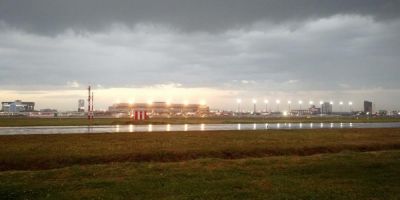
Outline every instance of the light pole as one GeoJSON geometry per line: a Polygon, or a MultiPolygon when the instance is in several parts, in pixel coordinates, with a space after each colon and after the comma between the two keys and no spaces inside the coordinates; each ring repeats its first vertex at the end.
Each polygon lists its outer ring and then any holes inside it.
{"type": "Polygon", "coordinates": [[[277,111],[280,112],[280,107],[279,109],[280,102],[279,98],[278,100],[276,100],[277,107],[277,111]]]}
{"type": "Polygon", "coordinates": [[[154,110],[152,104],[153,104],[153,100],[151,99],[150,98],[147,102],[147,103],[151,110],[151,114],[154,115],[154,110]]]}
{"type": "Polygon", "coordinates": [[[186,118],[187,110],[187,106],[189,105],[189,101],[188,100],[184,100],[183,105],[184,103],[184,109],[182,111],[182,115],[185,111],[185,116],[186,118]]]}
{"type": "Polygon", "coordinates": [[[238,99],[236,100],[237,104],[237,111],[240,115],[241,111],[241,104],[242,100],[240,99],[238,99]]]}
{"type": "Polygon", "coordinates": [[[331,109],[332,109],[331,112],[333,112],[333,108],[334,102],[332,101],[330,101],[331,109]]]}
{"type": "Polygon", "coordinates": [[[253,114],[256,114],[256,106],[257,100],[255,99],[252,100],[254,108],[253,109],[253,114]]]}
{"type": "Polygon", "coordinates": [[[301,112],[303,102],[304,101],[300,100],[298,102],[299,106],[299,110],[298,113],[299,117],[300,115],[302,111],[301,112]]]}
{"type": "Polygon", "coordinates": [[[130,117],[132,120],[133,114],[134,116],[133,111],[134,99],[131,99],[127,102],[129,103],[130,113],[130,117]]]}
{"type": "Polygon", "coordinates": [[[291,105],[292,101],[290,100],[288,101],[288,105],[289,115],[291,112],[291,105]]]}
{"type": "Polygon", "coordinates": [[[339,102],[340,112],[344,111],[342,109],[343,105],[343,101],[341,101],[339,102]]]}
{"type": "Polygon", "coordinates": [[[265,100],[264,101],[266,108],[265,106],[265,111],[267,114],[268,110],[268,105],[269,101],[267,99],[265,100]]]}
{"type": "Polygon", "coordinates": [[[323,101],[322,99],[319,103],[320,105],[320,112],[321,116],[323,113],[322,106],[324,102],[323,101]]]}
{"type": "Polygon", "coordinates": [[[166,105],[168,113],[169,118],[171,115],[171,109],[170,104],[171,106],[171,100],[169,99],[166,100],[166,105]]]}
{"type": "Polygon", "coordinates": [[[314,102],[311,100],[309,102],[309,113],[313,112],[312,111],[312,109],[310,109],[312,106],[314,102]]]}
{"type": "Polygon", "coordinates": [[[354,112],[352,110],[352,108],[353,102],[349,101],[348,104],[350,108],[350,113],[354,112]]]}

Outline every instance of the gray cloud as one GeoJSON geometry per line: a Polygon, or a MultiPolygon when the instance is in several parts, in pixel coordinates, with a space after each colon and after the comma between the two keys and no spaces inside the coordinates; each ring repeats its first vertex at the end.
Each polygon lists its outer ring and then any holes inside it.
{"type": "Polygon", "coordinates": [[[273,23],[280,23],[288,21],[300,21],[328,17],[339,14],[352,14],[373,16],[377,20],[384,20],[397,19],[400,14],[400,0],[384,0],[380,1],[372,0],[293,0],[203,0],[199,1],[195,0],[190,1],[186,0],[115,0],[111,1],[105,0],[32,0],[0,0],[0,19],[15,26],[39,33],[50,34],[62,32],[67,28],[73,28],[77,30],[98,31],[106,29],[111,24],[117,22],[132,26],[138,23],[145,23],[166,24],[184,31],[222,31],[236,27],[241,27],[259,21],[269,21],[273,23]]]}
{"type": "MultiPolygon", "coordinates": [[[[253,96],[261,95],[278,96],[298,95],[302,96],[327,94],[340,96],[353,95],[355,99],[364,99],[363,95],[370,95],[374,93],[384,95],[381,100],[397,96],[396,92],[400,90],[399,65],[400,41],[397,36],[400,31],[400,1],[384,1],[366,0],[348,1],[314,0],[310,1],[260,0],[207,0],[201,1],[171,0],[121,1],[80,0],[60,1],[48,0],[26,1],[0,1],[0,91],[6,89],[23,91],[30,90],[80,90],[88,84],[99,85],[105,88],[157,87],[161,85],[173,85],[185,88],[212,88],[222,90],[235,91],[228,98],[236,95],[253,96]]],[[[391,105],[397,104],[393,99],[391,105]]]]}
{"type": "Polygon", "coordinates": [[[294,30],[285,24],[278,25],[264,22],[255,23],[244,29],[232,29],[219,33],[184,33],[169,27],[144,24],[132,28],[119,24],[114,25],[106,32],[87,32],[83,33],[72,30],[61,33],[54,37],[43,36],[4,26],[0,31],[0,59],[0,82],[4,85],[18,86],[51,85],[57,87],[76,81],[84,85],[88,83],[99,84],[109,87],[135,87],[172,82],[182,83],[185,87],[238,87],[234,80],[246,80],[255,81],[259,84],[251,86],[254,90],[265,88],[294,90],[299,89],[349,89],[371,87],[397,88],[400,86],[398,62],[400,44],[397,34],[400,29],[400,20],[385,23],[376,21],[371,17],[355,15],[337,15],[331,17],[308,21],[299,26],[294,30]],[[297,80],[300,82],[290,85],[284,84],[290,80],[297,80]]]}

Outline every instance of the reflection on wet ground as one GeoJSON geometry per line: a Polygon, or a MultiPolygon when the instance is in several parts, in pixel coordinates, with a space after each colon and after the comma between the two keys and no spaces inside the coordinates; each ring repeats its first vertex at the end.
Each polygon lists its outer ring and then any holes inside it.
{"type": "Polygon", "coordinates": [[[396,122],[392,123],[315,123],[286,123],[246,124],[178,124],[156,125],[148,124],[150,125],[124,125],[102,126],[50,126],[28,127],[0,127],[0,135],[13,135],[36,134],[55,134],[78,133],[100,133],[111,132],[109,133],[118,132],[159,132],[182,131],[207,131],[230,130],[257,130],[280,129],[311,129],[334,128],[400,128],[400,122],[396,122]]]}

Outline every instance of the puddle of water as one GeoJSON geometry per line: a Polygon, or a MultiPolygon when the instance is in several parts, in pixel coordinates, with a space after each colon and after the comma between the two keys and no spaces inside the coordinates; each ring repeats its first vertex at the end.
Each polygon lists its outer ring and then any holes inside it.
{"type": "Polygon", "coordinates": [[[0,127],[0,135],[15,135],[38,134],[56,134],[79,133],[93,133],[132,132],[159,132],[182,131],[207,131],[230,130],[258,130],[281,129],[311,129],[334,128],[339,128],[343,129],[348,128],[400,128],[400,122],[396,122],[392,123],[316,123],[320,125],[312,124],[295,123],[257,124],[193,124],[183,124],[151,125],[153,124],[145,125],[129,125],[99,126],[56,126],[22,127],[0,127]]]}

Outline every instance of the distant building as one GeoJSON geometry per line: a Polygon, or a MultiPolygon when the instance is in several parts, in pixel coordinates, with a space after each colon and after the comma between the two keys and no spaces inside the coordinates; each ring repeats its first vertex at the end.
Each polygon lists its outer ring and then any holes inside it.
{"type": "Polygon", "coordinates": [[[311,115],[312,113],[311,114],[310,110],[303,109],[303,110],[298,109],[297,111],[297,109],[293,109],[292,111],[291,109],[290,115],[311,115]]]}
{"type": "Polygon", "coordinates": [[[331,114],[333,109],[332,104],[328,102],[324,102],[321,106],[321,113],[324,114],[331,114]]]}
{"type": "Polygon", "coordinates": [[[293,109],[290,111],[290,115],[312,115],[319,114],[321,111],[321,109],[316,107],[315,105],[311,105],[310,108],[301,110],[299,109],[293,109]]]}
{"type": "Polygon", "coordinates": [[[321,108],[318,108],[314,105],[313,105],[309,108],[309,112],[314,115],[316,114],[320,114],[321,112],[321,108]]]}
{"type": "Polygon", "coordinates": [[[2,109],[0,109],[4,112],[16,113],[21,112],[33,112],[34,110],[35,103],[33,102],[23,102],[20,100],[16,100],[13,102],[2,102],[2,109]]]}
{"type": "Polygon", "coordinates": [[[115,104],[109,107],[109,112],[114,113],[128,113],[132,111],[145,111],[151,115],[203,115],[209,113],[209,108],[207,105],[195,104],[187,104],[189,105],[181,104],[169,104],[165,102],[155,102],[150,104],[148,103],[136,103],[132,104],[126,103],[121,103],[115,104]]]}
{"type": "Polygon", "coordinates": [[[364,101],[364,112],[368,114],[372,114],[373,112],[373,103],[369,101],[364,101]]]}
{"type": "Polygon", "coordinates": [[[378,113],[380,116],[387,116],[388,115],[388,111],[386,110],[379,110],[378,113]]]}
{"type": "Polygon", "coordinates": [[[78,112],[84,112],[85,110],[85,100],[83,99],[79,99],[78,102],[78,112]]]}

